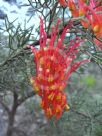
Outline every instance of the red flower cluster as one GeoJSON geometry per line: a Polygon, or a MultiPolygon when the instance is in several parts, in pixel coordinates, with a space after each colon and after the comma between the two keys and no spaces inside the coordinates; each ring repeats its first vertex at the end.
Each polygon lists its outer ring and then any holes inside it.
{"type": "Polygon", "coordinates": [[[78,0],[77,2],[74,0],[58,0],[61,6],[66,7],[68,6],[71,12],[73,17],[81,17],[82,15],[82,19],[80,19],[80,21],[84,28],[89,28],[90,26],[93,31],[96,37],[96,38],[100,38],[101,40],[94,39],[95,44],[98,45],[99,48],[102,49],[102,41],[101,43],[102,39],[102,7],[101,3],[102,3],[101,1],[91,0],[78,0]]]}
{"type": "Polygon", "coordinates": [[[31,78],[31,82],[35,91],[41,98],[41,106],[44,111],[47,118],[49,118],[53,117],[57,119],[59,119],[61,116],[63,111],[65,110],[69,110],[69,106],[67,104],[67,99],[66,95],[63,91],[66,86],[68,77],[69,77],[71,73],[77,69],[79,65],[83,63],[88,61],[89,60],[85,60],[78,62],[72,63],[73,59],[77,58],[76,57],[75,55],[78,51],[79,50],[75,48],[80,45],[79,39],[77,38],[71,41],[69,46],[67,50],[64,45],[62,43],[64,39],[66,32],[70,27],[69,25],[66,26],[63,31],[60,37],[57,39],[58,30],[58,26],[60,22],[60,20],[59,19],[55,27],[53,25],[52,29],[51,38],[49,39],[47,39],[47,35],[43,27],[43,21],[44,20],[40,19],[40,49],[38,50],[32,46],[29,46],[34,54],[34,61],[36,65],[36,76],[31,78]]]}
{"type": "MultiPolygon", "coordinates": [[[[96,37],[101,38],[102,38],[102,6],[99,6],[99,2],[96,2],[96,0],[78,0],[77,4],[76,2],[75,4],[75,0],[68,0],[68,6],[71,11],[71,12],[74,18],[75,17],[83,16],[82,20],[81,18],[81,25],[82,23],[83,27],[88,28],[90,25],[93,31],[96,36],[96,37]]],[[[101,45],[102,47],[102,42],[101,45]]]]}

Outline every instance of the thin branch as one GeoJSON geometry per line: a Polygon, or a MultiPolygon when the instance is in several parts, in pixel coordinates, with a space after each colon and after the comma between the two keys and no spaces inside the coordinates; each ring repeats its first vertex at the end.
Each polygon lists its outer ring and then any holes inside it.
{"type": "Polygon", "coordinates": [[[35,94],[33,91],[31,92],[22,98],[18,99],[18,105],[20,105],[28,99],[34,96],[35,94]]]}
{"type": "Polygon", "coordinates": [[[88,115],[82,112],[74,110],[75,109],[71,109],[71,111],[84,117],[87,118],[91,119],[92,118],[88,115]]]}

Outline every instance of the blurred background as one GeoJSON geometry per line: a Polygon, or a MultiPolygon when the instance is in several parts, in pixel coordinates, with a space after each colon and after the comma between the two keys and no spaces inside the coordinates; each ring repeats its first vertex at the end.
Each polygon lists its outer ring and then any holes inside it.
{"type": "MultiPolygon", "coordinates": [[[[45,28],[48,34],[50,34],[50,28],[52,24],[51,19],[53,19],[55,23],[58,17],[62,18],[62,23],[59,28],[63,28],[67,21],[72,16],[68,9],[62,7],[54,0],[52,1],[48,0],[42,1],[44,0],[0,0],[0,136],[56,136],[102,136],[102,51],[97,49],[92,41],[92,36],[90,31],[86,31],[84,33],[83,29],[79,22],[74,22],[79,24],[74,27],[75,32],[68,33],[64,41],[67,45],[67,43],[76,33],[82,37],[90,40],[86,42],[82,49],[88,51],[91,60],[92,60],[90,64],[85,64],[81,66],[77,71],[73,73],[68,81],[68,84],[65,90],[68,98],[68,102],[70,106],[70,110],[68,112],[64,112],[62,116],[59,120],[48,120],[46,119],[42,110],[40,107],[39,102],[40,98],[35,94],[29,80],[31,76],[36,74],[35,65],[33,62],[33,57],[34,57],[29,49],[25,49],[27,44],[31,44],[39,48],[39,41],[38,43],[39,35],[39,15],[45,19],[45,28]]],[[[79,59],[89,57],[81,52],[80,52],[79,59]]]]}

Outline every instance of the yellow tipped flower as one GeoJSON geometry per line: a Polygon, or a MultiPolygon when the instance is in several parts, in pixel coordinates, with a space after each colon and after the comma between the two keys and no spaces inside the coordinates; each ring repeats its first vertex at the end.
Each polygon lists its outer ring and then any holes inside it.
{"type": "Polygon", "coordinates": [[[54,79],[52,75],[51,74],[48,78],[48,82],[52,82],[54,79]]]}
{"type": "Polygon", "coordinates": [[[47,118],[51,118],[52,116],[52,111],[50,107],[48,108],[47,108],[46,112],[46,116],[47,118]]]}
{"type": "Polygon", "coordinates": [[[31,78],[30,81],[31,85],[32,84],[35,82],[33,78],[31,78]]]}
{"type": "Polygon", "coordinates": [[[68,104],[66,104],[65,109],[67,111],[69,111],[70,107],[69,108],[68,104]]]}
{"type": "Polygon", "coordinates": [[[60,105],[57,105],[56,108],[56,113],[60,113],[62,110],[60,105]]]}
{"type": "Polygon", "coordinates": [[[41,58],[39,63],[42,65],[43,65],[45,60],[44,59],[43,57],[41,58]]]}
{"type": "Polygon", "coordinates": [[[49,88],[52,90],[55,90],[57,87],[57,85],[53,85],[49,88]]]}
{"type": "Polygon", "coordinates": [[[61,93],[59,93],[56,98],[56,100],[61,100],[62,96],[61,93]]]}
{"type": "Polygon", "coordinates": [[[37,86],[34,86],[34,92],[38,93],[40,90],[41,89],[37,86]]]}
{"type": "Polygon", "coordinates": [[[49,100],[53,100],[55,95],[54,93],[51,93],[48,97],[49,100]]]}
{"type": "Polygon", "coordinates": [[[59,90],[62,91],[64,90],[65,86],[64,84],[63,84],[59,86],[59,90]]]}
{"type": "Polygon", "coordinates": [[[84,10],[82,9],[80,9],[79,12],[79,16],[84,16],[85,14],[84,10]]]}
{"type": "Polygon", "coordinates": [[[99,33],[100,27],[99,29],[99,25],[95,25],[93,29],[93,31],[97,33],[98,31],[99,33]]]}

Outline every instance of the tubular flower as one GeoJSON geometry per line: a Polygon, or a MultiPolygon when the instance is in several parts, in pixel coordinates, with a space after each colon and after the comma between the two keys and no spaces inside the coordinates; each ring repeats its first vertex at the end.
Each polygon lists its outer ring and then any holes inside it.
{"type": "Polygon", "coordinates": [[[36,76],[31,78],[31,82],[33,87],[35,91],[41,98],[41,104],[40,102],[41,107],[44,111],[47,118],[51,118],[53,117],[57,119],[59,119],[61,116],[64,110],[69,111],[69,106],[67,103],[67,97],[64,91],[63,91],[66,86],[67,82],[68,79],[72,72],[76,70],[79,66],[81,64],[85,62],[87,62],[90,60],[81,60],[83,61],[73,63],[73,61],[76,57],[76,55],[75,55],[78,51],[78,49],[76,49],[80,44],[80,39],[76,38],[76,42],[75,39],[71,41],[69,46],[67,50],[63,45],[63,41],[66,33],[70,26],[69,24],[65,27],[62,33],[58,39],[57,40],[58,26],[61,20],[58,20],[56,26],[54,27],[53,25],[50,39],[47,39],[47,35],[43,27],[43,21],[40,17],[40,49],[37,50],[37,49],[32,46],[29,46],[34,54],[34,62],[36,65],[36,76]]]}
{"type": "Polygon", "coordinates": [[[75,17],[83,16],[82,20],[81,18],[80,21],[83,26],[83,27],[88,28],[90,26],[94,33],[96,37],[101,38],[102,38],[102,7],[99,3],[94,0],[78,0],[77,4],[76,2],[75,4],[75,0],[69,0],[68,2],[68,6],[72,13],[72,16],[75,17]]]}
{"type": "Polygon", "coordinates": [[[77,4],[75,1],[76,0],[68,0],[68,6],[71,11],[73,17],[75,17],[84,16],[86,12],[85,6],[86,4],[87,3],[83,0],[78,0],[77,4]]]}
{"type": "Polygon", "coordinates": [[[96,16],[98,17],[93,17],[92,21],[91,19],[92,29],[93,31],[96,36],[97,37],[102,38],[102,16],[100,17],[96,16]]]}
{"type": "Polygon", "coordinates": [[[94,0],[90,0],[90,2],[88,6],[86,7],[87,11],[91,14],[87,16],[90,16],[89,20],[90,22],[91,27],[94,33],[98,38],[102,38],[102,6],[96,6],[98,5],[96,1],[94,0]]]}
{"type": "MultiPolygon", "coordinates": [[[[97,14],[93,12],[92,13],[92,17],[90,23],[91,21],[92,28],[94,33],[98,38],[102,38],[102,13],[101,14],[97,14]]],[[[96,8],[96,12],[102,12],[102,9],[100,11],[97,9],[96,8]]]]}
{"type": "Polygon", "coordinates": [[[78,14],[78,10],[74,1],[72,0],[68,0],[68,5],[69,9],[71,12],[73,17],[78,17],[79,13],[78,14]]]}

